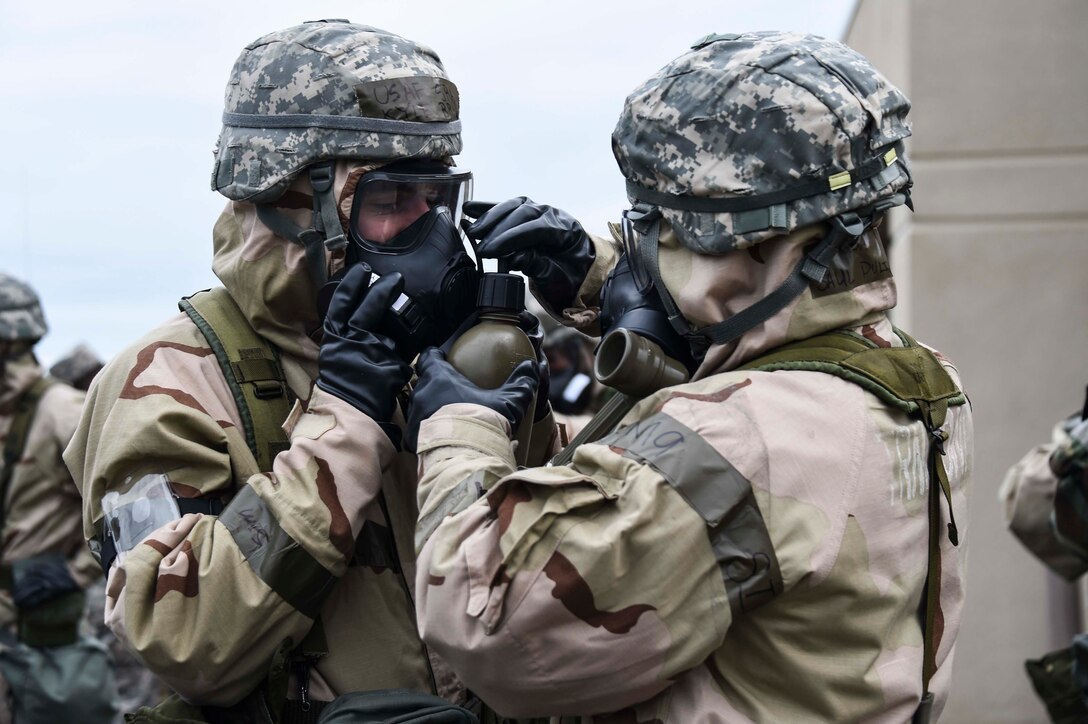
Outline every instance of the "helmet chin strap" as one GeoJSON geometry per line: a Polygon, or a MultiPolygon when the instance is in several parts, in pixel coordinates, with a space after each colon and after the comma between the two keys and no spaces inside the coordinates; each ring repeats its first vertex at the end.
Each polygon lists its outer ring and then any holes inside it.
{"type": "Polygon", "coordinates": [[[880,218],[883,208],[868,209],[865,216],[849,212],[830,218],[828,233],[805,253],[785,280],[767,296],[723,321],[697,329],[691,326],[668,291],[661,276],[658,260],[661,214],[658,208],[638,203],[629,216],[640,230],[639,251],[640,259],[651,278],[674,329],[688,340],[696,359],[701,359],[711,345],[724,345],[737,339],[750,330],[765,322],[802,294],[812,281],[821,284],[828,278],[830,264],[838,253],[854,249],[862,235],[880,218]]]}
{"type": "Polygon", "coordinates": [[[301,245],[305,252],[308,272],[316,290],[320,290],[327,280],[326,250],[334,251],[345,248],[347,241],[340,222],[333,188],[334,168],[332,161],[309,166],[309,175],[313,192],[313,207],[311,228],[304,228],[295,223],[273,204],[256,204],[257,215],[261,222],[279,236],[301,245]]]}

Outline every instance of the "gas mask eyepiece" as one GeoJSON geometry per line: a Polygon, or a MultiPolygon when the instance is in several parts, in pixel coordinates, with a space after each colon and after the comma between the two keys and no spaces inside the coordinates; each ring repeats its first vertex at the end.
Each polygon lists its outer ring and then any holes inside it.
{"type": "Polygon", "coordinates": [[[404,293],[394,303],[387,318],[387,330],[403,356],[410,359],[425,347],[443,343],[474,310],[480,274],[476,264],[466,251],[465,244],[457,223],[462,203],[471,198],[471,173],[432,162],[405,162],[365,174],[358,185],[353,202],[346,259],[348,267],[360,262],[366,262],[378,277],[395,271],[401,273],[405,281],[404,293]]]}

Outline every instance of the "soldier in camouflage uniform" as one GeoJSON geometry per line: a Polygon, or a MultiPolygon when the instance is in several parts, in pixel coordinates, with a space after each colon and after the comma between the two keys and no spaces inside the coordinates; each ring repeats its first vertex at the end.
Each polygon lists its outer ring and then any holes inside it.
{"type": "Polygon", "coordinates": [[[102,368],[104,364],[90,348],[83,344],[79,344],[63,357],[50,367],[49,374],[79,390],[87,391],[94,377],[102,368]]]}
{"type": "Polygon", "coordinates": [[[907,202],[911,176],[903,151],[909,101],[861,56],[839,43],[795,33],[708,36],[629,95],[612,141],[633,204],[615,246],[591,239],[553,210],[519,199],[488,212],[470,230],[490,254],[506,255],[547,293],[538,276],[550,266],[585,272],[574,294],[543,301],[569,324],[595,330],[626,265],[640,293],[661,303],[664,325],[688,345],[692,381],[663,389],[638,402],[609,436],[578,448],[570,465],[515,470],[509,440],[510,423],[532,386],[532,367],[519,368],[498,392],[475,389],[432,350],[421,356],[409,420],[421,420],[417,594],[422,637],[491,705],[508,716],[553,715],[580,722],[923,721],[939,715],[946,701],[964,597],[965,518],[973,448],[972,418],[953,365],[894,328],[886,315],[897,295],[876,226],[887,208],[907,202]]]}
{"type": "Polygon", "coordinates": [[[1008,470],[998,495],[1005,504],[1006,524],[1025,547],[1056,573],[1071,582],[1088,571],[1088,501],[1085,497],[1084,473],[1088,462],[1088,424],[1078,413],[1059,422],[1053,429],[1050,441],[1035,447],[1008,470]]]}
{"type": "MultiPolygon", "coordinates": [[[[100,578],[87,589],[87,633],[108,647],[113,660],[121,711],[130,711],[145,705],[152,705],[163,698],[164,688],[157,678],[136,658],[130,653],[108,627],[105,621],[105,580],[100,578]]],[[[87,345],[79,344],[49,368],[49,375],[79,390],[86,392],[95,376],[105,365],[87,345]]]]}
{"type": "Polygon", "coordinates": [[[381,210],[356,219],[353,201],[369,178],[398,161],[421,159],[446,169],[461,147],[457,92],[434,51],[422,45],[375,28],[331,20],[300,25],[264,36],[243,50],[230,76],[211,186],[231,200],[215,225],[213,269],[253,330],[273,348],[295,406],[281,426],[290,438],[265,468],[248,445],[244,421],[213,348],[190,316],[182,314],[144,336],[110,362],[92,385],[81,425],[65,456],[84,492],[84,534],[108,552],[102,535],[103,499],[108,492],[126,492],[148,476],[164,476],[181,512],[205,503],[205,513],[183,513],[113,560],[108,576],[106,615],[109,625],[144,662],[183,698],[166,705],[176,719],[198,719],[212,707],[229,709],[218,717],[240,722],[284,704],[274,689],[289,666],[284,721],[308,721],[316,708],[346,692],[396,688],[438,693],[452,702],[467,702],[467,691],[418,638],[412,595],[415,458],[398,446],[398,397],[411,371],[389,338],[373,331],[405,281],[391,272],[367,290],[368,274],[362,264],[345,271],[350,226],[385,219],[381,210]],[[328,277],[340,278],[323,323],[317,300],[328,277]],[[381,359],[372,365],[352,351],[361,345],[381,359]]]}
{"type": "MultiPolygon", "coordinates": [[[[1050,441],[1035,447],[1009,469],[998,495],[1005,504],[1006,522],[1010,530],[1028,550],[1053,571],[1069,581],[1075,581],[1088,570],[1088,422],[1080,411],[1059,422],[1053,429],[1050,441]]],[[[1074,645],[1026,662],[1026,669],[1037,693],[1046,705],[1052,721],[1060,723],[1084,721],[1088,713],[1088,635],[1082,634],[1074,639],[1074,645]],[[1079,669],[1080,683],[1074,678],[1074,659],[1079,669]]]]}
{"type": "MultiPolygon", "coordinates": [[[[72,615],[70,622],[73,637],[82,612],[83,592],[102,574],[83,539],[79,492],[60,455],[76,430],[85,394],[64,384],[50,384],[32,349],[47,330],[38,295],[25,283],[0,272],[0,445],[6,454],[0,460],[0,476],[7,484],[0,497],[0,626],[9,630],[19,617],[25,627],[36,615],[25,607],[18,614],[13,599],[13,569],[20,569],[22,579],[30,581],[29,574],[39,578],[38,611],[63,602],[72,615]],[[33,395],[37,398],[25,433],[21,450],[12,450],[15,459],[7,460],[8,446],[15,438],[13,428],[20,410],[33,395]]],[[[34,646],[33,634],[20,630],[19,636],[34,646]]],[[[6,701],[0,701],[0,709],[6,708],[6,701]]]]}

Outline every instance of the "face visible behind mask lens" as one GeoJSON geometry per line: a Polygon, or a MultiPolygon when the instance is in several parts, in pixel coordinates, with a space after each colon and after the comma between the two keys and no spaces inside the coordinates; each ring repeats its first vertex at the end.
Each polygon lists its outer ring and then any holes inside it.
{"type": "Polygon", "coordinates": [[[378,276],[398,271],[405,279],[404,293],[394,304],[386,331],[392,336],[403,356],[410,358],[426,347],[443,343],[474,310],[480,275],[467,251],[455,220],[461,203],[471,192],[471,174],[442,166],[428,165],[416,173],[401,165],[365,175],[360,183],[353,203],[346,262],[350,265],[366,262],[378,276]]]}

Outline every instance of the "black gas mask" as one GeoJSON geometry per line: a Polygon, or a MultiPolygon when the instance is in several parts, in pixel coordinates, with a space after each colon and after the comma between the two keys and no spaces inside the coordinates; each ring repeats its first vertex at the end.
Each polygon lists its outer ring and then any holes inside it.
{"type": "Polygon", "coordinates": [[[672,324],[652,277],[645,268],[639,255],[638,238],[641,231],[636,225],[642,218],[630,212],[624,214],[622,227],[624,252],[602,287],[600,322],[602,330],[602,341],[596,352],[594,374],[600,382],[629,395],[642,396],[661,388],[686,381],[698,366],[688,341],[672,324]]]}
{"type": "Polygon", "coordinates": [[[566,415],[580,415],[589,409],[593,396],[592,370],[586,360],[588,354],[586,338],[573,331],[564,329],[548,335],[545,339],[544,351],[547,358],[550,373],[549,400],[554,411],[566,415]],[[553,342],[550,338],[553,334],[560,338],[553,342]]]}
{"type": "Polygon", "coordinates": [[[670,357],[680,362],[691,371],[695,365],[687,340],[675,331],[669,321],[665,309],[656,292],[652,283],[640,284],[638,272],[631,269],[631,255],[624,253],[610,273],[601,292],[601,306],[600,321],[604,338],[612,331],[622,328],[653,341],[670,357]]]}
{"type": "Polygon", "coordinates": [[[476,264],[467,252],[457,223],[462,203],[471,197],[471,173],[432,162],[416,162],[396,164],[365,174],[361,179],[354,195],[346,254],[346,269],[362,261],[368,264],[377,277],[398,271],[404,278],[405,288],[387,316],[384,331],[393,338],[401,355],[409,360],[425,347],[442,344],[475,309],[480,274],[476,264]]]}

